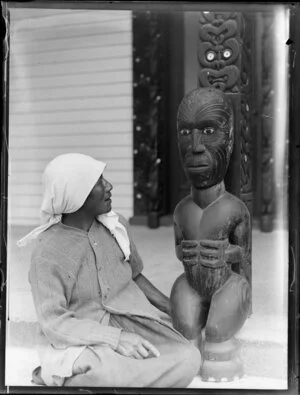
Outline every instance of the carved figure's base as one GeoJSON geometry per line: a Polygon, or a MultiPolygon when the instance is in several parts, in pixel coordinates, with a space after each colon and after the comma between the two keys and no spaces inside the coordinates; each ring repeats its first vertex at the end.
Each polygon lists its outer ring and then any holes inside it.
{"type": "Polygon", "coordinates": [[[232,272],[230,276],[224,284],[215,292],[210,300],[203,298],[188,282],[185,274],[182,274],[174,283],[171,293],[172,319],[174,327],[186,337],[191,340],[197,339],[198,346],[201,353],[203,362],[199,373],[203,381],[233,381],[242,377],[244,373],[243,364],[240,357],[239,345],[234,336],[242,327],[248,315],[251,298],[251,292],[250,287],[246,279],[237,273],[232,272]]]}
{"type": "Polygon", "coordinates": [[[244,374],[243,364],[240,355],[240,349],[235,338],[232,338],[224,342],[216,343],[209,342],[204,340],[199,346],[202,356],[202,364],[200,370],[200,376],[203,381],[224,382],[231,382],[240,379],[244,374]]]}
{"type": "Polygon", "coordinates": [[[210,361],[204,360],[200,370],[200,375],[202,380],[207,382],[211,381],[216,382],[230,382],[238,380],[244,375],[243,367],[242,362],[240,358],[236,358],[229,361],[210,361]]]}

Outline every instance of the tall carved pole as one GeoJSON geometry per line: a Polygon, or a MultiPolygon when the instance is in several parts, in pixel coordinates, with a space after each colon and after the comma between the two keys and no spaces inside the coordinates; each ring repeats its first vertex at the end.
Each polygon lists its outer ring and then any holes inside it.
{"type": "Polygon", "coordinates": [[[274,14],[270,12],[262,14],[262,26],[261,49],[262,58],[261,61],[261,67],[262,71],[261,76],[262,95],[261,112],[261,157],[259,161],[259,170],[261,175],[260,182],[260,227],[262,231],[271,231],[273,227],[275,205],[274,198],[275,194],[274,177],[273,139],[274,121],[274,99],[273,62],[274,50],[273,46],[274,38],[274,14]]]}
{"type": "MultiPolygon", "coordinates": [[[[253,23],[250,17],[244,14],[233,12],[201,12],[199,20],[198,61],[199,66],[198,83],[199,87],[214,87],[221,90],[230,97],[234,107],[235,118],[234,123],[235,144],[225,182],[227,190],[243,200],[252,216],[252,155],[251,136],[253,132],[252,128],[253,98],[251,72],[253,37],[253,23]]],[[[245,276],[251,285],[251,259],[250,264],[245,276]]],[[[234,271],[240,272],[239,267],[233,267],[234,271]]]]}

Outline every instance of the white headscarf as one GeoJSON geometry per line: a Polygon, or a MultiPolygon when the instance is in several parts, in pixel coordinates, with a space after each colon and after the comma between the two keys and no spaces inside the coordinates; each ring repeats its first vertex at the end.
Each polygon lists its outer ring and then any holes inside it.
{"type": "MultiPolygon", "coordinates": [[[[49,163],[46,168],[43,175],[44,194],[40,212],[41,216],[41,226],[36,228],[22,239],[17,242],[18,246],[24,246],[33,239],[53,225],[61,221],[62,214],[73,213],[80,209],[106,167],[104,162],[98,161],[91,157],[77,153],[71,153],[58,156],[49,163]]],[[[102,224],[110,230],[111,234],[115,237],[127,260],[129,259],[130,253],[130,244],[126,228],[119,222],[118,215],[111,210],[109,213],[100,215],[97,218],[102,224]]]]}

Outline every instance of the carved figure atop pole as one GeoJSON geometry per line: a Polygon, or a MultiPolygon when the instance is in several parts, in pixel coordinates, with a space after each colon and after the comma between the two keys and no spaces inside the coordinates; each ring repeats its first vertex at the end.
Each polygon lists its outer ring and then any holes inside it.
{"type": "Polygon", "coordinates": [[[197,88],[186,95],[179,105],[177,119],[178,146],[181,162],[187,176],[191,182],[191,193],[180,201],[174,210],[174,226],[176,255],[183,264],[184,272],[174,283],[171,293],[172,319],[174,327],[186,337],[197,341],[203,358],[200,374],[204,381],[231,381],[243,376],[243,367],[235,335],[242,327],[249,314],[251,305],[251,289],[249,283],[250,272],[249,268],[251,247],[250,226],[250,215],[246,206],[240,199],[225,190],[224,179],[234,144],[233,117],[233,108],[229,98],[220,90],[213,88],[197,88]]]}

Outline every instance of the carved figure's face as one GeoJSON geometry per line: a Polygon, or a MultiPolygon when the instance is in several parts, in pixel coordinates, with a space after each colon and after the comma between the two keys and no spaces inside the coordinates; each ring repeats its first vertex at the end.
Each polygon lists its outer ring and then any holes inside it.
{"type": "Polygon", "coordinates": [[[214,185],[220,182],[224,179],[233,147],[233,111],[230,103],[227,97],[220,91],[213,88],[200,88],[192,91],[185,96],[179,106],[177,118],[177,122],[178,144],[180,157],[185,171],[193,186],[197,188],[206,188],[214,185]]]}

